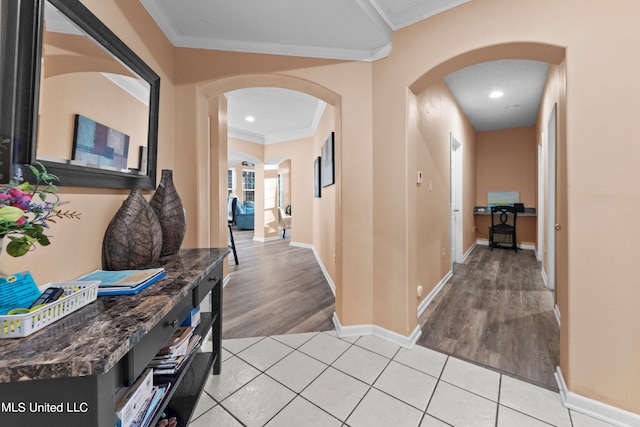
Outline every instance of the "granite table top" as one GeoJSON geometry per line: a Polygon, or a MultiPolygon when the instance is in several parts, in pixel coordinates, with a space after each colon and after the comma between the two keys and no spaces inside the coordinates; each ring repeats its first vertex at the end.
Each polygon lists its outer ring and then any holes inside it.
{"type": "Polygon", "coordinates": [[[135,295],[100,297],[95,301],[45,328],[27,337],[0,340],[0,383],[50,378],[61,378],[104,374],[116,365],[142,337],[163,319],[195,286],[218,266],[229,252],[229,248],[208,248],[204,249],[183,249],[174,257],[158,264],[168,272],[166,277],[135,295]]]}

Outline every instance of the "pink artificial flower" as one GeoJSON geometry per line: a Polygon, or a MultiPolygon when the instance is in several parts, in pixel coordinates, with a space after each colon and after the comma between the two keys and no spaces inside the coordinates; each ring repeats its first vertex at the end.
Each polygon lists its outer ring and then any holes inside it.
{"type": "Polygon", "coordinates": [[[4,193],[0,193],[0,201],[4,201],[9,199],[12,198],[8,195],[10,194],[4,193]]]}
{"type": "Polygon", "coordinates": [[[26,223],[26,219],[25,216],[23,216],[17,220],[16,223],[19,226],[21,226],[25,224],[26,223]]]}

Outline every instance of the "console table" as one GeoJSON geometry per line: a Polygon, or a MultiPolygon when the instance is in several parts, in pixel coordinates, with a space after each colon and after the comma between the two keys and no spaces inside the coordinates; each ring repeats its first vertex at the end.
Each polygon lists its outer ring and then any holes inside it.
{"type": "MultiPolygon", "coordinates": [[[[161,411],[170,406],[186,424],[189,420],[209,373],[219,374],[221,366],[222,304],[222,262],[229,252],[228,248],[209,248],[205,249],[182,249],[176,257],[161,263],[168,276],[136,295],[103,297],[29,337],[0,340],[0,425],[27,426],[80,426],[113,427],[116,421],[115,414],[116,391],[133,383],[169,337],[197,305],[211,292],[211,312],[201,311],[201,323],[195,331],[204,337],[211,328],[213,349],[205,352],[202,347],[178,375],[170,379],[172,385],[161,405],[161,411]]],[[[159,412],[151,424],[155,426],[159,412]]]]}

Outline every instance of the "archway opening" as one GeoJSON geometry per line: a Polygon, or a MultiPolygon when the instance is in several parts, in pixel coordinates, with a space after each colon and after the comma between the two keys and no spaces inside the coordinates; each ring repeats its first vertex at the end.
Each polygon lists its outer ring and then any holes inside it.
{"type": "MultiPolygon", "coordinates": [[[[282,233],[275,221],[278,215],[278,203],[283,202],[284,209],[292,205],[292,229],[297,229],[295,237],[287,236],[293,246],[312,249],[335,296],[335,311],[339,313],[341,291],[340,282],[341,272],[340,235],[340,165],[336,163],[336,182],[330,194],[324,194],[325,198],[319,201],[313,198],[313,159],[319,149],[318,141],[323,141],[329,132],[335,134],[335,149],[338,154],[341,148],[340,125],[340,96],[314,83],[292,77],[272,75],[236,76],[211,82],[198,86],[198,117],[209,117],[209,124],[202,120],[202,129],[196,142],[202,153],[215,152],[218,156],[214,156],[221,168],[224,162],[224,173],[212,173],[208,179],[211,197],[207,200],[199,200],[198,213],[206,216],[208,211],[218,211],[220,216],[226,215],[228,190],[228,161],[238,152],[228,153],[233,142],[228,129],[228,107],[224,94],[241,89],[254,88],[278,88],[301,92],[322,100],[328,107],[314,137],[309,138],[312,145],[302,154],[286,142],[267,144],[262,147],[259,155],[255,155],[256,201],[256,209],[260,209],[254,220],[261,225],[269,214],[274,218],[274,235],[262,239],[265,243],[273,239],[281,239],[282,233]],[[324,202],[331,217],[329,230],[325,223],[318,224],[318,202],[324,202]],[[268,190],[273,193],[273,205],[267,213],[267,182],[272,183],[268,190]],[[280,186],[275,183],[286,178],[290,184],[280,186]],[[331,237],[329,242],[319,240],[318,235],[331,237]],[[325,227],[321,233],[314,231],[319,227],[325,227]]],[[[226,234],[217,229],[212,218],[207,231],[213,240],[226,245],[226,234]]],[[[238,267],[242,269],[242,258],[238,267]]]]}
{"type": "MultiPolygon", "coordinates": [[[[532,60],[551,64],[535,123],[528,131],[531,171],[531,198],[528,204],[538,208],[537,146],[546,151],[547,139],[541,130],[547,127],[546,121],[554,105],[558,105],[558,145],[564,144],[564,137],[566,102],[564,92],[564,48],[536,43],[509,43],[482,48],[453,57],[425,73],[410,86],[409,117],[414,119],[409,123],[408,142],[416,155],[408,159],[409,169],[434,171],[441,169],[434,179],[438,180],[431,191],[431,182],[409,192],[415,196],[415,210],[409,214],[411,224],[407,229],[417,233],[414,248],[417,254],[416,276],[419,280],[428,283],[441,272],[442,281],[431,294],[422,300],[418,312],[423,333],[418,343],[429,346],[427,339],[437,323],[446,324],[448,320],[441,318],[434,322],[432,317],[435,307],[440,306],[442,313],[457,313],[462,315],[453,316],[458,324],[440,327],[441,335],[434,340],[444,343],[438,350],[505,371],[489,360],[501,358],[492,348],[499,326],[485,311],[485,317],[473,306],[463,306],[471,300],[468,294],[454,304],[449,294],[445,299],[444,293],[453,286],[463,289],[466,285],[457,283],[456,268],[449,269],[448,233],[451,217],[450,171],[444,169],[451,164],[449,145],[452,134],[461,139],[465,148],[463,156],[462,214],[460,231],[463,235],[463,252],[468,255],[478,244],[478,226],[473,207],[486,204],[486,190],[481,198],[478,192],[478,175],[481,148],[478,142],[498,137],[482,135],[470,123],[445,81],[445,77],[458,70],[489,61],[514,60],[532,60]],[[446,335],[447,327],[450,333],[455,328],[472,330],[476,341],[464,343],[464,339],[446,335]],[[469,350],[464,357],[454,350],[465,346],[469,350]],[[434,236],[439,238],[442,244],[434,244],[434,236]],[[474,313],[480,316],[473,321],[470,317],[474,313]]],[[[547,368],[548,387],[555,387],[554,371],[565,348],[556,323],[555,356],[547,368]]],[[[556,274],[558,301],[555,311],[561,311],[566,305],[566,278],[559,268],[556,274]]],[[[551,225],[544,221],[550,209],[555,211],[566,208],[566,199],[559,198],[557,206],[544,205],[544,210],[536,213],[542,217],[543,229],[535,231],[543,234],[551,225]]],[[[535,247],[539,239],[531,238],[532,249],[547,251],[547,241],[539,248],[535,247]]],[[[524,313],[504,320],[512,323],[526,318],[528,314],[524,313]]],[[[546,315],[555,323],[553,299],[546,315]]],[[[515,375],[539,383],[538,379],[511,372],[515,375]]],[[[556,261],[566,260],[566,254],[556,253],[556,261]]],[[[545,186],[549,181],[546,175],[541,181],[545,186]]],[[[564,164],[558,164],[558,168],[565,168],[564,164]]],[[[546,271],[547,265],[543,263],[542,268],[546,271]]]]}

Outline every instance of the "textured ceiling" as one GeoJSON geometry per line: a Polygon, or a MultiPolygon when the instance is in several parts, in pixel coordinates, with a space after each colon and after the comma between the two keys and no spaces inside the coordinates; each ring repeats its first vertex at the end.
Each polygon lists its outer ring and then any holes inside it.
{"type": "MultiPolygon", "coordinates": [[[[394,31],[470,1],[466,0],[273,0],[267,2],[260,0],[227,1],[219,0],[188,0],[188,8],[184,2],[172,0],[139,0],[175,46],[184,47],[350,60],[374,61],[388,55],[392,48],[391,39],[394,31]]],[[[549,64],[532,61],[488,61],[460,70],[446,77],[445,81],[476,130],[481,131],[527,126],[535,122],[549,64]],[[504,97],[490,100],[489,93],[498,89],[504,92],[504,97]]],[[[229,130],[232,137],[264,144],[302,138],[312,135],[325,103],[300,93],[274,88],[251,88],[228,93],[229,105],[229,130]],[[247,115],[255,116],[256,122],[244,121],[247,115]]]]}
{"type": "Polygon", "coordinates": [[[262,88],[250,88],[231,91],[226,94],[228,101],[228,127],[230,136],[236,138],[256,143],[267,144],[310,137],[314,135],[319,120],[326,104],[315,97],[296,91],[277,88],[264,87],[262,88]],[[245,119],[249,116],[253,117],[256,121],[250,122],[245,119]]]}
{"type": "Polygon", "coordinates": [[[445,77],[445,82],[461,107],[471,122],[476,131],[481,132],[500,129],[530,126],[535,124],[542,95],[548,72],[549,64],[535,61],[521,60],[502,60],[482,63],[461,69],[445,77]],[[504,93],[502,97],[493,99],[488,96],[493,92],[498,90],[504,93]]]}
{"type": "Polygon", "coordinates": [[[239,1],[223,0],[191,0],[187,2],[172,0],[139,0],[175,46],[234,51],[352,60],[374,60],[387,56],[392,47],[391,40],[393,31],[467,2],[468,0],[246,0],[239,1]]]}

